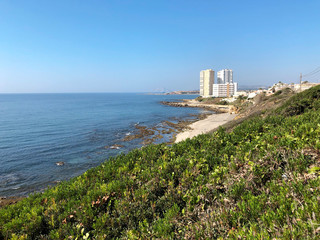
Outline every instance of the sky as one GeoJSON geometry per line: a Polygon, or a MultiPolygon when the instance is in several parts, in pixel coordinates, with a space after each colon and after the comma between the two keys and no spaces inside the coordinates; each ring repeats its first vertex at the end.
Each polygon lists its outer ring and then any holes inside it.
{"type": "MultiPolygon", "coordinates": [[[[320,0],[272,0],[264,1],[234,0],[230,1],[212,0],[99,0],[27,0],[0,0],[0,93],[57,93],[90,92],[151,92],[159,90],[199,90],[199,72],[204,69],[212,69],[216,71],[227,68],[233,70],[235,82],[242,86],[270,86],[277,82],[298,83],[300,73],[307,74],[320,66],[320,0]]],[[[312,80],[320,82],[315,75],[312,80]]]]}

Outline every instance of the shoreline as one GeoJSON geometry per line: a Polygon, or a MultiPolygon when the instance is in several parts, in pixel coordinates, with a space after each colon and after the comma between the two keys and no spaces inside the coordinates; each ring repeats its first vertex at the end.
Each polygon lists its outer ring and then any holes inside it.
{"type": "MultiPolygon", "coordinates": [[[[195,122],[206,118],[210,114],[201,112],[199,113],[190,113],[183,117],[167,117],[162,121],[150,126],[144,125],[139,123],[134,125],[132,130],[130,130],[131,134],[129,134],[109,145],[103,146],[103,149],[111,149],[115,151],[123,149],[126,149],[125,142],[136,141],[128,144],[137,144],[140,140],[140,145],[145,146],[152,144],[164,143],[170,145],[174,143],[175,137],[177,134],[188,129],[188,126],[195,122]],[[164,141],[162,140],[167,139],[164,141]]],[[[0,209],[8,205],[14,204],[23,199],[28,197],[31,193],[41,193],[45,191],[48,187],[36,190],[32,192],[25,194],[21,194],[19,193],[15,195],[9,194],[0,194],[0,209]]],[[[55,165],[61,166],[65,165],[64,162],[56,162],[55,165]]],[[[50,186],[54,186],[57,184],[53,184],[50,186]]],[[[140,146],[134,148],[140,148],[140,146]]],[[[109,157],[105,159],[107,161],[109,157]]]]}
{"type": "Polygon", "coordinates": [[[211,112],[209,113],[200,113],[192,115],[195,118],[188,119],[182,118],[172,122],[168,120],[161,122],[162,127],[158,128],[155,126],[135,126],[137,131],[133,135],[127,136],[120,141],[124,142],[131,141],[135,139],[140,139],[142,145],[157,144],[157,140],[161,139],[167,134],[172,135],[163,143],[170,144],[177,143],[187,139],[192,138],[198,135],[208,133],[221,126],[235,119],[239,115],[234,112],[234,105],[224,105],[200,103],[193,99],[183,99],[182,102],[171,102],[163,101],[159,103],[172,107],[181,107],[200,108],[211,112]]]}
{"type": "Polygon", "coordinates": [[[223,113],[232,112],[233,108],[233,106],[231,105],[227,105],[209,104],[199,102],[194,99],[183,99],[183,101],[181,102],[176,102],[162,101],[161,104],[174,107],[185,107],[196,108],[200,108],[212,111],[214,111],[217,113],[223,113]]]}
{"type": "MultiPolygon", "coordinates": [[[[186,100],[182,100],[185,102],[171,102],[168,104],[161,102],[161,104],[168,105],[174,107],[189,107],[200,108],[211,111],[211,113],[204,113],[194,114],[190,115],[191,117],[177,119],[175,120],[168,119],[162,122],[163,125],[160,130],[154,126],[150,127],[142,126],[135,126],[137,131],[135,134],[128,136],[127,140],[123,139],[117,143],[111,146],[107,146],[104,148],[118,149],[124,147],[121,145],[116,145],[122,142],[130,141],[136,139],[140,139],[142,145],[148,145],[156,142],[162,138],[158,135],[164,136],[167,134],[172,135],[165,143],[169,145],[173,144],[186,139],[186,138],[193,137],[201,133],[205,133],[214,129],[210,125],[210,128],[203,130],[203,127],[198,126],[209,123],[211,119],[224,114],[230,115],[229,113],[227,114],[225,110],[219,111],[217,111],[217,106],[209,107],[204,104],[194,105],[186,104],[186,100]],[[148,133],[153,130],[153,133],[148,133]],[[218,112],[224,112],[222,113],[216,113],[218,112]],[[129,137],[133,137],[131,140],[129,137]]],[[[0,198],[0,209],[5,206],[13,204],[29,196],[27,195],[11,195],[7,196],[3,195],[0,198]]],[[[223,120],[218,126],[219,126],[227,122],[223,120]]],[[[227,107],[229,110],[229,106],[221,106],[225,109],[227,107]]]]}
{"type": "Polygon", "coordinates": [[[191,123],[186,125],[186,129],[179,132],[174,136],[173,142],[176,143],[183,141],[189,138],[192,138],[198,135],[208,133],[221,126],[235,119],[239,115],[234,112],[234,105],[228,105],[208,104],[199,102],[194,99],[185,99],[181,102],[160,102],[163,104],[168,106],[177,107],[183,107],[200,108],[216,112],[209,115],[204,119],[199,119],[191,123]]]}
{"type": "Polygon", "coordinates": [[[192,129],[183,131],[177,134],[175,138],[175,143],[178,143],[187,139],[192,138],[201,134],[203,134],[208,133],[217,128],[235,119],[237,115],[238,114],[224,113],[220,113],[216,114],[212,114],[210,115],[206,118],[202,120],[199,120],[195,122],[188,126],[192,129]]]}

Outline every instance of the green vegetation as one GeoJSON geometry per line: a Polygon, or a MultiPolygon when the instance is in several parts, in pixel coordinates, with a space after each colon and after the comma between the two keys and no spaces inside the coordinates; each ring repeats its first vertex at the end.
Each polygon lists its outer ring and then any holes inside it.
{"type": "Polygon", "coordinates": [[[198,100],[196,101],[208,104],[218,104],[227,105],[228,103],[224,101],[221,100],[224,98],[218,97],[210,97],[204,98],[200,96],[198,97],[194,100],[198,100]]]}
{"type": "Polygon", "coordinates": [[[204,98],[200,96],[195,99],[196,101],[208,104],[226,105],[227,105],[230,103],[224,100],[221,100],[224,98],[218,97],[212,97],[204,98]]]}
{"type": "Polygon", "coordinates": [[[229,102],[225,101],[226,100],[222,100],[217,103],[220,105],[229,105],[229,102]]]}
{"type": "Polygon", "coordinates": [[[194,99],[197,100],[199,102],[201,102],[205,99],[201,96],[199,96],[196,98],[194,99]]]}
{"type": "Polygon", "coordinates": [[[221,128],[211,135],[202,135],[169,147],[164,144],[148,146],[114,158],[70,181],[62,183],[40,194],[35,194],[13,205],[0,209],[0,239],[148,239],[152,238],[169,239],[279,239],[320,239],[320,233],[320,108],[320,86],[296,95],[274,111],[244,121],[229,132],[221,128]]]}

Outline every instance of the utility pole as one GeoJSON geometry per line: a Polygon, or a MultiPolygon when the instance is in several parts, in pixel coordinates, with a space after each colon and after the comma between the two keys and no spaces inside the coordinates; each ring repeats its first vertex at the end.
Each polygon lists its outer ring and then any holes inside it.
{"type": "Polygon", "coordinates": [[[302,90],[302,86],[301,88],[302,80],[302,73],[300,73],[300,93],[302,90]]]}

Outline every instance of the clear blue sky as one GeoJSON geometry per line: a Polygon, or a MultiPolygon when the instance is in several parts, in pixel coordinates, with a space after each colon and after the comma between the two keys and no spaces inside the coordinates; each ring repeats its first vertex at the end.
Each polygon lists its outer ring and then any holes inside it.
{"type": "Polygon", "coordinates": [[[216,71],[225,68],[234,69],[234,79],[240,85],[271,85],[276,82],[298,82],[300,72],[307,73],[320,66],[320,1],[308,0],[229,1],[215,0],[152,0],[144,1],[140,0],[130,1],[61,0],[44,1],[0,0],[0,93],[41,92],[147,92],[163,88],[174,90],[188,90],[199,89],[199,71],[210,67],[216,71]]]}

